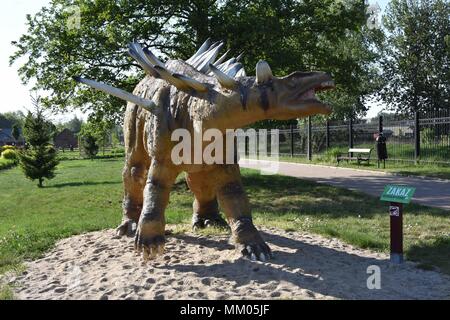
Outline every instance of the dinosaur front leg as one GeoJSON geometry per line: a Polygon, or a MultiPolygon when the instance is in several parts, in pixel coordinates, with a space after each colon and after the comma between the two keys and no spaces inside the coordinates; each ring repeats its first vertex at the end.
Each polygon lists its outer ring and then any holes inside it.
{"type": "Polygon", "coordinates": [[[143,254],[144,261],[157,255],[163,253],[165,240],[165,218],[164,213],[169,200],[169,195],[178,173],[174,168],[169,165],[153,160],[149,170],[147,181],[144,190],[144,197],[143,206],[138,225],[135,238],[135,249],[143,254]]]}
{"type": "Polygon", "coordinates": [[[143,198],[143,193],[146,182],[148,167],[149,166],[146,161],[127,161],[123,170],[124,197],[122,205],[123,209],[123,216],[121,224],[116,229],[119,236],[125,235],[125,234],[129,235],[133,234],[132,225],[137,224],[142,210],[143,198]]]}
{"type": "Polygon", "coordinates": [[[220,171],[217,177],[217,195],[220,205],[224,211],[227,219],[232,231],[232,239],[236,246],[244,256],[247,256],[254,260],[258,259],[264,261],[272,256],[270,248],[264,241],[252,221],[251,212],[249,201],[243,187],[240,174],[239,165],[236,164],[232,165],[224,165],[220,167],[220,171]]]}
{"type": "Polygon", "coordinates": [[[124,192],[123,205],[123,215],[122,222],[116,229],[119,236],[126,235],[132,235],[133,231],[133,225],[137,225],[142,210],[143,198],[143,193],[146,182],[147,175],[151,160],[144,146],[144,129],[145,117],[140,113],[138,106],[128,105],[124,121],[124,137],[126,153],[126,158],[125,165],[122,172],[124,192]]]}
{"type": "Polygon", "coordinates": [[[193,203],[193,209],[192,226],[194,229],[199,228],[204,228],[210,226],[228,227],[226,222],[219,213],[219,208],[216,196],[215,182],[208,176],[209,172],[201,172],[197,173],[191,173],[186,176],[186,181],[191,191],[194,193],[195,199],[193,203]]]}

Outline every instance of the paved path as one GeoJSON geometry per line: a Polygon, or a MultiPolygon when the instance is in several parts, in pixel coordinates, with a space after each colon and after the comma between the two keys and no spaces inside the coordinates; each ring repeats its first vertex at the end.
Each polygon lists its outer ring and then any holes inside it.
{"type": "Polygon", "coordinates": [[[328,166],[281,162],[274,162],[262,160],[247,160],[240,162],[241,167],[257,169],[272,167],[279,165],[277,174],[312,180],[317,182],[359,191],[378,197],[380,196],[386,184],[404,184],[415,187],[416,191],[412,201],[418,203],[425,205],[450,210],[450,180],[430,179],[415,177],[411,177],[388,174],[381,172],[332,167],[328,166]]]}

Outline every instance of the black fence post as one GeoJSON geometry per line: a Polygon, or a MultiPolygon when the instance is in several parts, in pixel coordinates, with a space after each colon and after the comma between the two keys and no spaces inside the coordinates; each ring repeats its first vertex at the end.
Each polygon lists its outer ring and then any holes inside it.
{"type": "Polygon", "coordinates": [[[415,114],[414,136],[415,148],[415,163],[417,164],[419,160],[420,156],[420,116],[418,111],[416,111],[415,114]]]}
{"type": "Polygon", "coordinates": [[[291,157],[295,156],[294,155],[294,127],[291,123],[290,127],[291,141],[291,157]]]}
{"type": "Polygon", "coordinates": [[[308,143],[307,148],[307,158],[310,162],[312,159],[312,125],[311,116],[309,116],[308,119],[307,136],[308,139],[307,140],[308,143]]]}
{"type": "Polygon", "coordinates": [[[379,133],[383,132],[383,116],[380,115],[378,121],[378,131],[379,133]]]}
{"type": "Polygon", "coordinates": [[[326,124],[326,148],[327,152],[330,146],[330,133],[329,122],[327,119],[326,124]]]}
{"type": "MultiPolygon", "coordinates": [[[[351,116],[349,119],[348,134],[348,138],[349,148],[353,148],[354,143],[353,138],[353,120],[351,116]]],[[[350,153],[350,157],[353,157],[353,153],[350,153]]]]}

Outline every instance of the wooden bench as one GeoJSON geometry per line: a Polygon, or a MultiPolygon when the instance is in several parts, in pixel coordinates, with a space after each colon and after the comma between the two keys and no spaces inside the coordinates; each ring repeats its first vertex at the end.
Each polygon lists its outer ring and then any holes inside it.
{"type": "Polygon", "coordinates": [[[347,156],[340,154],[337,155],[337,158],[338,166],[340,161],[345,160],[348,162],[352,160],[356,160],[358,164],[358,165],[363,161],[367,162],[368,165],[370,162],[370,156],[372,149],[370,148],[349,148],[347,156]]]}

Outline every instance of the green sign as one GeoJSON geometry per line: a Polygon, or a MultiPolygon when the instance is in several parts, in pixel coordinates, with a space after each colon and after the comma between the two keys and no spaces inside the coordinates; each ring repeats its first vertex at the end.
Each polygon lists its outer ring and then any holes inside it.
{"type": "Polygon", "coordinates": [[[406,204],[410,202],[413,195],[415,191],[415,189],[416,188],[403,185],[386,185],[383,193],[381,196],[380,200],[384,201],[393,202],[403,203],[406,204]]]}

